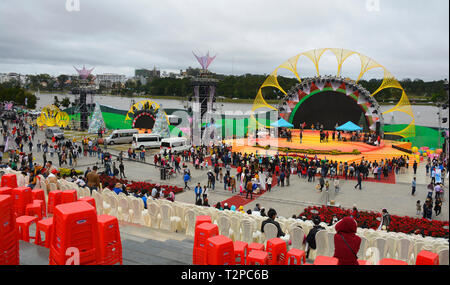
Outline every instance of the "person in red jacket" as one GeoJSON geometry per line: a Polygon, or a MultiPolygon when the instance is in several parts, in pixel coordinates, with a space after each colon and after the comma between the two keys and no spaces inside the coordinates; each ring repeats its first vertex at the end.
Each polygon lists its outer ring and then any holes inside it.
{"type": "Polygon", "coordinates": [[[334,237],[334,244],[335,248],[334,257],[339,260],[338,265],[358,265],[357,256],[360,246],[361,242],[361,238],[356,235],[357,225],[355,220],[351,217],[346,217],[337,223],[335,227],[336,233],[334,237]]]}

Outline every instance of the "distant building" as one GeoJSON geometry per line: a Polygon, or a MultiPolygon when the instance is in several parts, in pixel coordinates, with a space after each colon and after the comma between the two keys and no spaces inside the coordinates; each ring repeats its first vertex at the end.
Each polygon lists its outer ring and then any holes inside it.
{"type": "Polygon", "coordinates": [[[153,70],[143,69],[135,69],[135,77],[153,78],[159,78],[161,77],[161,73],[159,69],[158,71],[155,66],[153,70]]]}
{"type": "Polygon", "coordinates": [[[0,73],[0,83],[4,83],[7,82],[14,80],[20,83],[20,85],[24,85],[26,81],[26,76],[18,73],[11,72],[9,73],[0,73]]]}
{"type": "Polygon", "coordinates": [[[112,88],[113,84],[115,83],[119,83],[124,84],[126,81],[126,77],[125,75],[109,73],[104,73],[106,74],[97,74],[95,79],[95,83],[97,87],[104,86],[102,87],[108,88],[112,88]]]}

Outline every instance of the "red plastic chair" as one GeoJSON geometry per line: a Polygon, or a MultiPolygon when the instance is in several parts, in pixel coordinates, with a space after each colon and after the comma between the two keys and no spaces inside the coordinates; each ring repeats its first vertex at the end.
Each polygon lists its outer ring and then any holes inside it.
{"type": "Polygon", "coordinates": [[[266,251],[268,252],[269,258],[269,265],[286,265],[287,261],[286,259],[287,251],[287,247],[286,242],[279,238],[272,238],[267,241],[266,251]]]}
{"type": "Polygon", "coordinates": [[[18,217],[25,215],[26,210],[26,206],[31,203],[32,203],[33,199],[32,200],[31,188],[27,187],[17,187],[19,188],[15,188],[12,190],[12,194],[14,201],[14,205],[15,211],[18,217]]]}
{"type": "Polygon", "coordinates": [[[303,264],[307,263],[306,262],[306,255],[305,251],[299,249],[293,248],[287,252],[287,258],[286,256],[287,261],[287,265],[301,265],[303,260],[303,264]]]}
{"type": "Polygon", "coordinates": [[[77,201],[77,202],[62,204],[56,206],[54,210],[54,215],[53,226],[51,231],[49,264],[65,265],[69,256],[66,256],[66,250],[70,247],[78,248],[80,255],[80,265],[93,265],[100,264],[101,261],[97,215],[95,208],[83,201],[77,201]]]}
{"type": "Polygon", "coordinates": [[[19,239],[23,240],[30,243],[30,239],[32,239],[36,240],[36,236],[30,236],[29,229],[32,223],[37,223],[38,219],[34,216],[28,216],[24,215],[17,218],[16,219],[16,223],[19,233],[19,239]]]}
{"type": "Polygon", "coordinates": [[[11,192],[13,188],[9,187],[0,187],[0,195],[9,195],[13,194],[11,192]]]}
{"type": "Polygon", "coordinates": [[[196,227],[200,224],[205,222],[212,223],[211,217],[210,216],[202,215],[201,216],[197,216],[196,219],[195,227],[196,227]]]}
{"type": "Polygon", "coordinates": [[[248,254],[247,259],[247,264],[250,265],[256,265],[257,262],[260,265],[267,265],[268,263],[269,256],[267,252],[258,250],[253,250],[248,254]]]}
{"type": "Polygon", "coordinates": [[[62,191],[60,190],[53,190],[55,191],[50,191],[48,195],[48,199],[47,212],[50,213],[54,213],[54,209],[57,205],[61,204],[62,198],[62,191]]]}
{"type": "Polygon", "coordinates": [[[14,208],[14,201],[12,195],[0,195],[0,265],[19,265],[20,261],[19,250],[19,241],[18,230],[16,224],[16,220],[14,208]]]}
{"type": "Polygon", "coordinates": [[[113,265],[118,263],[123,264],[122,255],[122,247],[119,228],[119,224],[117,218],[113,216],[107,215],[100,215],[97,217],[98,221],[98,225],[100,245],[101,259],[101,265],[113,265]]]}
{"type": "Polygon", "coordinates": [[[378,263],[378,265],[408,265],[408,263],[404,261],[400,260],[393,259],[389,258],[383,258],[385,259],[381,259],[378,263]]]}
{"type": "Polygon", "coordinates": [[[45,194],[43,189],[34,189],[30,192],[32,192],[32,199],[35,200],[41,200],[45,201],[45,194]]]}
{"type": "Polygon", "coordinates": [[[51,231],[53,224],[53,217],[45,219],[44,219],[37,222],[36,233],[36,240],[35,244],[37,245],[44,246],[48,249],[50,247],[50,243],[51,231]],[[45,236],[45,240],[43,241],[41,236],[41,232],[44,232],[45,236]]]}
{"type": "Polygon", "coordinates": [[[40,220],[43,218],[43,214],[42,201],[40,200],[36,200],[36,201],[26,206],[25,215],[32,216],[37,216],[38,220],[40,220]],[[37,201],[41,201],[39,202],[37,202],[37,201]]]}
{"type": "Polygon", "coordinates": [[[0,186],[2,187],[7,186],[5,187],[16,188],[18,187],[17,182],[17,176],[14,174],[4,174],[1,178],[1,184],[0,186]]]}
{"type": "Polygon", "coordinates": [[[316,265],[338,265],[338,259],[333,257],[323,256],[317,256],[315,259],[313,264],[316,265]]]}
{"type": "Polygon", "coordinates": [[[207,257],[208,265],[234,265],[235,263],[234,248],[233,241],[229,238],[225,236],[221,235],[218,235],[208,238],[207,243],[207,257]]]}
{"type": "Polygon", "coordinates": [[[78,199],[78,201],[82,201],[86,202],[90,204],[95,208],[96,208],[96,206],[95,199],[92,197],[87,197],[89,196],[78,199]]]}
{"type": "Polygon", "coordinates": [[[77,194],[76,190],[63,190],[61,196],[61,204],[75,202],[77,201],[77,194]]]}
{"type": "Polygon", "coordinates": [[[265,251],[265,247],[264,244],[258,243],[250,243],[248,246],[248,251],[249,253],[253,250],[265,251]]]}
{"type": "Polygon", "coordinates": [[[429,251],[423,250],[419,252],[416,259],[416,265],[439,265],[439,255],[436,253],[431,252],[429,251]]]}
{"type": "Polygon", "coordinates": [[[206,243],[208,238],[215,236],[219,234],[218,226],[214,224],[207,222],[203,222],[196,226],[195,230],[194,243],[194,247],[201,247],[206,249],[206,243]]]}
{"type": "MultiPolygon", "coordinates": [[[[0,237],[3,237],[5,235],[10,233],[16,229],[15,223],[15,219],[14,202],[13,197],[10,195],[0,195],[0,237]]],[[[0,238],[0,245],[1,243],[2,238],[0,238]]]]}
{"type": "Polygon", "coordinates": [[[248,249],[248,244],[245,242],[239,241],[235,241],[234,244],[235,264],[244,265],[246,265],[247,261],[248,249]],[[239,260],[236,259],[240,258],[239,259],[239,260]]]}

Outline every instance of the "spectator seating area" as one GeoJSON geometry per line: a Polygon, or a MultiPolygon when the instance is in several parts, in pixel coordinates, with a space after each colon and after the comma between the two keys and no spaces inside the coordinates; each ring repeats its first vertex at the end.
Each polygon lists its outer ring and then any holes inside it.
{"type": "MultiPolygon", "coordinates": [[[[196,229],[196,217],[201,216],[210,216],[212,224],[218,225],[218,234],[228,238],[234,242],[241,241],[248,244],[257,243],[262,244],[266,247],[269,240],[276,238],[277,232],[276,227],[271,224],[266,225],[263,234],[261,230],[261,224],[266,218],[256,214],[251,215],[227,210],[222,211],[212,207],[205,207],[177,201],[173,202],[163,199],[152,200],[150,197],[147,201],[147,210],[142,199],[126,195],[121,193],[117,196],[115,192],[105,189],[100,192],[94,190],[91,195],[89,188],[80,188],[76,184],[60,179],[53,189],[65,192],[75,189],[78,200],[85,199],[91,203],[95,202],[97,214],[117,217],[119,221],[126,222],[169,231],[185,233],[189,237],[194,238],[196,229]]],[[[373,264],[382,259],[394,259],[403,261],[409,264],[415,264],[418,254],[422,249],[439,255],[439,265],[449,265],[449,245],[448,240],[443,238],[423,237],[419,235],[415,235],[358,228],[357,233],[362,239],[361,245],[358,255],[358,259],[373,264]]],[[[293,249],[306,250],[304,239],[313,225],[312,221],[304,221],[292,218],[276,217],[286,235],[283,239],[287,245],[287,251],[293,249]]],[[[317,249],[310,252],[309,260],[318,256],[325,257],[332,257],[334,253],[334,227],[321,223],[325,230],[319,231],[316,236],[317,249]]],[[[45,195],[47,208],[51,208],[49,196],[45,195]]],[[[45,189],[43,185],[36,185],[35,189],[45,189]]],[[[24,182],[17,179],[19,184],[24,182]]],[[[15,174],[22,176],[19,172],[15,174]]]]}

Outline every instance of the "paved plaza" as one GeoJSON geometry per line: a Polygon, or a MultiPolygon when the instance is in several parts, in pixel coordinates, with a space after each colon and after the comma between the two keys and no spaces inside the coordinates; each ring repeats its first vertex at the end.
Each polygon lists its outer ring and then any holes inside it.
{"type": "MultiPolygon", "coordinates": [[[[425,164],[420,164],[416,175],[417,183],[416,196],[411,196],[411,182],[414,175],[411,166],[405,174],[396,175],[396,184],[389,184],[363,181],[362,190],[355,190],[356,180],[341,180],[341,185],[339,193],[335,195],[332,181],[330,181],[330,188],[328,200],[335,200],[336,204],[349,209],[355,204],[359,210],[381,211],[384,207],[392,214],[396,215],[416,217],[416,201],[420,200],[422,204],[427,195],[426,185],[430,182],[425,173],[425,164]]],[[[271,192],[267,192],[244,206],[244,210],[253,209],[257,202],[267,209],[275,208],[280,216],[289,217],[302,212],[304,208],[313,205],[322,205],[326,204],[327,199],[325,190],[321,193],[314,188],[318,182],[310,183],[296,175],[291,175],[290,186],[280,187],[274,187],[271,192]]],[[[182,175],[178,174],[178,176],[169,180],[160,180],[160,170],[153,165],[153,154],[159,150],[147,150],[146,163],[124,159],[125,172],[127,179],[135,181],[144,181],[184,187],[182,175]]],[[[216,189],[209,192],[208,197],[210,205],[215,205],[237,194],[223,189],[223,183],[216,182],[216,189]]],[[[207,184],[206,170],[196,170],[192,164],[188,163],[192,178],[188,185],[193,189],[199,181],[202,186],[207,184]]],[[[88,166],[101,165],[100,160],[96,157],[87,156],[79,159],[77,169],[85,171],[88,166]]],[[[448,177],[445,181],[445,198],[442,209],[442,213],[437,217],[433,215],[433,219],[440,220],[449,220],[448,195],[448,177]]],[[[191,203],[195,202],[193,190],[187,190],[176,195],[176,200],[191,203]]],[[[125,151],[124,157],[127,157],[126,152],[129,145],[107,147],[109,152],[114,155],[118,155],[121,149],[125,151]]],[[[34,153],[37,162],[42,164],[42,153],[34,153]]],[[[35,141],[44,139],[43,132],[39,131],[35,141]]],[[[57,166],[58,156],[54,155],[53,161],[57,166]]],[[[236,169],[232,168],[231,174],[236,176],[236,169]]],[[[77,142],[82,137],[77,133],[77,142]]],[[[47,159],[52,160],[48,154],[47,159]]]]}

